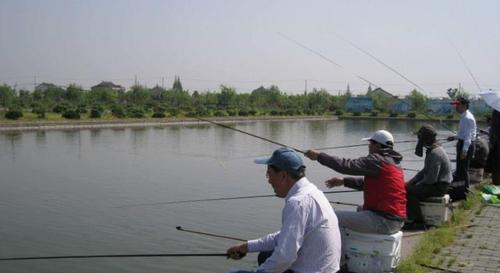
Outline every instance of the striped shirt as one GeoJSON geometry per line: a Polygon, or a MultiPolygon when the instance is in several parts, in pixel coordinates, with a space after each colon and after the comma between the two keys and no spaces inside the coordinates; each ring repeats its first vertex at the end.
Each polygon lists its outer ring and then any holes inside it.
{"type": "Polygon", "coordinates": [[[248,252],[273,251],[273,254],[262,264],[258,267],[257,272],[280,273],[290,269],[295,272],[306,273],[333,273],[339,270],[341,243],[337,217],[329,202],[321,191],[304,177],[296,182],[285,198],[285,206],[282,212],[282,230],[267,235],[259,239],[248,241],[248,252]]]}

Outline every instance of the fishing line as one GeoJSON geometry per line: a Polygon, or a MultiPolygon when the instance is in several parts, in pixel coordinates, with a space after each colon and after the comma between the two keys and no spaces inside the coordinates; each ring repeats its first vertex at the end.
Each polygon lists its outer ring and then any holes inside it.
{"type": "Polygon", "coordinates": [[[299,149],[274,141],[270,139],[259,136],[230,126],[213,121],[206,119],[198,117],[195,117],[196,119],[216,125],[220,126],[224,128],[236,131],[253,137],[272,143],[283,147],[287,147],[292,149],[300,153],[305,154],[305,152],[299,149]]]}
{"type": "MultiPolygon", "coordinates": [[[[276,195],[254,195],[252,196],[248,196],[226,197],[220,198],[198,199],[188,200],[174,201],[162,202],[150,203],[136,204],[120,206],[119,208],[130,207],[150,206],[161,205],[180,204],[184,203],[205,202],[216,201],[231,200],[248,199],[259,198],[272,197],[276,197],[276,195]]],[[[342,190],[340,191],[328,191],[322,192],[325,194],[343,193],[360,192],[357,190],[342,190]]]]}
{"type": "Polygon", "coordinates": [[[185,232],[197,234],[202,235],[219,238],[234,240],[239,241],[246,242],[247,240],[235,237],[228,236],[205,232],[198,231],[187,229],[185,229],[181,226],[176,226],[176,230],[185,232]]]}
{"type": "Polygon", "coordinates": [[[227,257],[227,253],[183,253],[167,254],[161,253],[163,254],[115,254],[93,255],[83,255],[61,256],[44,256],[24,257],[20,257],[0,258],[0,261],[8,261],[31,260],[41,260],[64,259],[82,259],[105,258],[120,258],[143,257],[207,257],[214,256],[223,257],[227,257]]]}
{"type": "MultiPolygon", "coordinates": [[[[398,75],[426,93],[423,89],[403,75],[380,60],[371,54],[355,45],[351,42],[349,42],[350,45],[356,48],[382,64],[398,75]]],[[[323,59],[340,67],[344,69],[344,67],[332,61],[328,58],[313,49],[309,48],[295,40],[288,37],[280,33],[278,34],[297,45],[315,54],[323,59]]],[[[421,113],[429,119],[435,121],[439,121],[439,124],[444,128],[455,134],[455,131],[443,124],[442,119],[435,119],[424,112],[421,113]]],[[[370,81],[351,72],[352,74],[366,82],[380,88],[380,87],[370,81]]],[[[409,105],[409,103],[391,94],[392,97],[401,102],[409,105]]]]}
{"type": "Polygon", "coordinates": [[[456,46],[448,39],[448,41],[455,50],[457,54],[460,58],[462,62],[469,74],[473,80],[479,91],[481,91],[481,88],[478,82],[472,72],[464,58],[456,46]]]}
{"type": "MultiPolygon", "coordinates": [[[[281,33],[278,33],[279,35],[297,45],[316,55],[330,63],[331,63],[345,70],[347,70],[346,68],[329,58],[317,51],[308,47],[297,41],[281,33]]],[[[361,76],[356,74],[357,73],[349,72],[358,78],[376,87],[380,87],[378,85],[361,76]]]]}

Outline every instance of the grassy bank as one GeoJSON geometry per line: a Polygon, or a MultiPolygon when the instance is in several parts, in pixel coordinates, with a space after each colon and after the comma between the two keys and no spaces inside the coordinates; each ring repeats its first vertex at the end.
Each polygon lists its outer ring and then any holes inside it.
{"type": "Polygon", "coordinates": [[[428,272],[428,268],[422,265],[444,268],[451,266],[455,262],[453,258],[446,260],[434,260],[433,257],[440,252],[442,248],[450,245],[454,242],[456,235],[469,225],[472,218],[479,213],[484,206],[481,200],[481,196],[480,185],[472,189],[468,196],[467,200],[461,203],[458,208],[454,208],[453,214],[451,220],[444,226],[427,231],[419,241],[410,256],[401,262],[401,264],[397,267],[396,272],[405,273],[423,273],[428,272]]]}

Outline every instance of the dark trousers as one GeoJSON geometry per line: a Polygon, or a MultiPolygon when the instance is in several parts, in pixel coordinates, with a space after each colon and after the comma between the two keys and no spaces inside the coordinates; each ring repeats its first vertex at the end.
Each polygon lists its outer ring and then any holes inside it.
{"type": "Polygon", "coordinates": [[[466,192],[468,192],[470,181],[468,170],[474,153],[475,147],[472,142],[468,149],[466,159],[462,160],[461,161],[461,156],[463,152],[464,141],[459,139],[457,143],[456,162],[456,168],[454,180],[457,181],[461,181],[461,180],[465,181],[465,186],[466,192]]]}
{"type": "Polygon", "coordinates": [[[436,183],[434,184],[430,184],[408,185],[407,189],[407,217],[409,221],[414,222],[423,223],[424,221],[422,213],[420,207],[420,202],[425,199],[429,197],[436,197],[443,196],[447,193],[448,183],[436,183]]]}

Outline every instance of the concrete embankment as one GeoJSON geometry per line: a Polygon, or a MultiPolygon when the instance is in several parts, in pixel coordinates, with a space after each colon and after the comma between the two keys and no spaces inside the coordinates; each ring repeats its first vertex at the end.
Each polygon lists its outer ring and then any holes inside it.
{"type": "MultiPolygon", "coordinates": [[[[206,123],[195,118],[169,118],[165,119],[129,119],[107,120],[70,121],[36,122],[0,122],[0,131],[25,131],[48,130],[60,130],[83,129],[116,128],[149,127],[159,127],[175,125],[186,125],[206,123]]],[[[295,117],[234,117],[210,118],[210,120],[222,123],[235,123],[261,121],[281,121],[304,120],[335,120],[338,118],[334,116],[299,116],[295,117]]]]}

